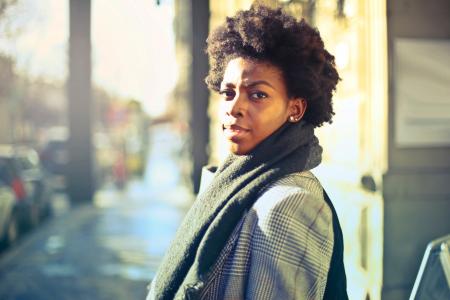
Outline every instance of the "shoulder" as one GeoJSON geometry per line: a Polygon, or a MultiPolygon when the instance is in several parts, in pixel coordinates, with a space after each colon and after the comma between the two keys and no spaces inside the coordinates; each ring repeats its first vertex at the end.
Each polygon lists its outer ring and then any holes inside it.
{"type": "Polygon", "coordinates": [[[270,185],[262,192],[252,208],[253,213],[257,214],[258,222],[264,228],[279,227],[279,224],[290,224],[290,227],[305,227],[324,237],[329,235],[329,229],[332,222],[332,213],[330,208],[324,198],[322,186],[316,177],[309,171],[291,174],[276,181],[270,185]]]}
{"type": "MultiPolygon", "coordinates": [[[[237,241],[248,239],[247,243],[250,260],[249,265],[250,271],[248,293],[252,295],[265,295],[268,290],[278,294],[294,295],[296,299],[310,299],[312,295],[318,295],[317,299],[322,298],[333,250],[334,240],[333,226],[331,209],[325,201],[321,184],[311,172],[304,172],[289,175],[276,181],[261,192],[260,196],[246,215],[240,234],[243,238],[237,241]],[[267,279],[263,288],[260,284],[252,284],[267,279]],[[252,229],[246,231],[246,227],[252,229]]],[[[246,252],[235,249],[236,253],[246,252]]]]}
{"type": "Polygon", "coordinates": [[[217,261],[210,280],[204,294],[209,296],[212,290],[221,290],[223,298],[277,299],[282,298],[309,299],[313,295],[323,295],[334,243],[331,211],[324,199],[322,186],[315,176],[310,171],[288,175],[272,183],[259,194],[258,198],[236,227],[217,261]]]}

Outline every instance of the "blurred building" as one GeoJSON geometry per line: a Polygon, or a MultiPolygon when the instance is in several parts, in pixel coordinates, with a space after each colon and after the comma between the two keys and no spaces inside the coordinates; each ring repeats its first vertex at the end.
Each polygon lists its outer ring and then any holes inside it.
{"type": "Polygon", "coordinates": [[[388,119],[387,138],[388,142],[387,169],[383,176],[382,187],[384,204],[383,241],[383,299],[406,299],[410,291],[419,267],[419,262],[429,241],[450,232],[450,143],[450,2],[446,0],[427,2],[417,0],[387,1],[388,65],[389,100],[387,109],[388,119]]]}
{"type": "Polygon", "coordinates": [[[1,69],[0,78],[0,143],[11,143],[15,141],[21,141],[28,138],[27,131],[27,127],[24,121],[24,116],[25,110],[23,98],[23,89],[20,87],[22,79],[17,76],[14,69],[14,60],[7,56],[0,54],[0,71],[1,69]]]}

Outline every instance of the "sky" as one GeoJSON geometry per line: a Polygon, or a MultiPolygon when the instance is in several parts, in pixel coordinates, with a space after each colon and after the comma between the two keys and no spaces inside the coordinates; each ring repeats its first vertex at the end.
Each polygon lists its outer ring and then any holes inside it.
{"type": "MultiPolygon", "coordinates": [[[[175,48],[172,24],[174,13],[172,1],[163,1],[158,7],[155,0],[92,0],[92,45],[93,83],[104,88],[113,94],[127,98],[132,98],[142,102],[145,110],[153,116],[164,112],[167,102],[167,98],[177,79],[177,67],[175,57],[175,48]]],[[[11,37],[5,36],[5,24],[0,25],[0,50],[16,58],[18,71],[36,77],[44,77],[49,80],[66,80],[67,74],[68,25],[69,27],[68,1],[54,0],[19,0],[18,4],[7,13],[7,28],[16,33],[11,37]]]]}

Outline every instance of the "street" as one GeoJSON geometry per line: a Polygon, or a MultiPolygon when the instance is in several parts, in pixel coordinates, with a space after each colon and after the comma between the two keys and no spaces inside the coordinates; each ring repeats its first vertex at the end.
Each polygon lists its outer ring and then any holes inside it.
{"type": "MultiPolygon", "coordinates": [[[[97,192],[93,204],[74,206],[38,227],[15,246],[0,256],[0,299],[35,299],[69,299],[145,299],[148,284],[155,274],[158,265],[192,199],[188,189],[181,184],[174,155],[180,145],[173,141],[173,136],[166,130],[154,137],[153,149],[144,178],[130,181],[124,191],[118,191],[112,184],[97,192]]],[[[68,203],[62,196],[58,203],[62,207],[68,203]]]]}

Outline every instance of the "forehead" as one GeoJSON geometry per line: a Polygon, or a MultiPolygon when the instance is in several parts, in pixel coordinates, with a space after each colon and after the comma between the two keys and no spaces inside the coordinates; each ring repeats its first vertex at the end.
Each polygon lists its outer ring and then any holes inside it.
{"type": "Polygon", "coordinates": [[[246,59],[239,57],[240,58],[235,58],[229,61],[226,67],[224,74],[223,80],[223,84],[231,83],[235,83],[242,82],[243,84],[248,83],[257,80],[264,80],[272,82],[270,83],[275,83],[279,82],[281,84],[283,83],[280,69],[272,64],[264,62],[259,62],[252,60],[246,59]]]}

